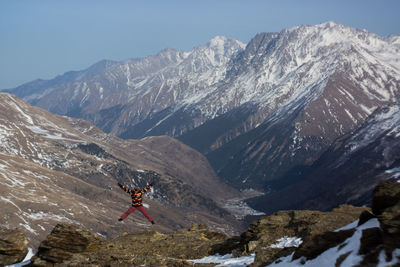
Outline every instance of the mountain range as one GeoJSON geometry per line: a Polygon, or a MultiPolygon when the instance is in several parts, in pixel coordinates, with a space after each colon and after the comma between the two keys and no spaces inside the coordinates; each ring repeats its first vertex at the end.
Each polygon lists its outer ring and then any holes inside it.
{"type": "Polygon", "coordinates": [[[397,178],[399,165],[398,151],[399,135],[397,131],[400,97],[400,36],[381,37],[376,34],[330,22],[312,26],[302,25],[276,33],[259,33],[246,44],[219,35],[205,45],[196,47],[188,52],[166,49],[154,56],[117,62],[101,61],[85,70],[68,72],[51,80],[37,80],[7,91],[37,106],[57,114],[86,119],[104,131],[126,139],[138,139],[147,137],[170,135],[205,155],[218,176],[237,189],[255,189],[263,191],[265,195],[254,199],[251,203],[260,210],[269,213],[281,209],[298,207],[327,209],[340,203],[366,203],[377,180],[397,178]]]}

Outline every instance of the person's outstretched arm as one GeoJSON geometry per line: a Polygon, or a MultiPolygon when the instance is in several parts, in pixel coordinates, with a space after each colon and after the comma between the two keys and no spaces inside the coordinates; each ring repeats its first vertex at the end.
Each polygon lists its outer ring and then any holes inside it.
{"type": "Polygon", "coordinates": [[[132,193],[132,191],[127,187],[119,183],[118,182],[119,187],[123,190],[128,193],[132,193]]]}
{"type": "Polygon", "coordinates": [[[146,193],[152,186],[154,184],[151,183],[140,191],[143,193],[146,193]]]}

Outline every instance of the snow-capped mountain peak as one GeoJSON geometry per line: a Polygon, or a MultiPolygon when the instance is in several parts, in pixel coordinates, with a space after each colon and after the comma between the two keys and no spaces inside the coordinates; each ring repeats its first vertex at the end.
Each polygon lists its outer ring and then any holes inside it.
{"type": "Polygon", "coordinates": [[[226,50],[236,46],[241,47],[239,48],[244,49],[246,45],[240,41],[235,39],[230,39],[224,36],[216,36],[208,42],[207,46],[212,49],[219,52],[219,54],[224,54],[224,53],[226,50]]]}
{"type": "Polygon", "coordinates": [[[384,38],[364,30],[360,30],[331,22],[312,26],[302,25],[276,33],[259,33],[246,45],[237,40],[219,36],[187,52],[167,49],[154,56],[109,64],[95,75],[80,79],[73,75],[65,75],[50,81],[39,81],[16,88],[13,93],[55,113],[86,118],[107,132],[126,138],[140,138],[153,135],[168,135],[181,139],[187,144],[209,155],[211,162],[220,175],[231,181],[240,181],[240,186],[255,185],[264,186],[267,181],[277,179],[293,166],[313,163],[335,140],[358,129],[369,116],[379,107],[398,103],[400,95],[400,54],[398,36],[384,38]]]}

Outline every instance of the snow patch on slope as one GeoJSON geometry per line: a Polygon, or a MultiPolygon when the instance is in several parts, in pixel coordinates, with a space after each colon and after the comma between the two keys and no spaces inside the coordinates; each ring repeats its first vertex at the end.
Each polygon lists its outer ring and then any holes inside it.
{"type": "Polygon", "coordinates": [[[221,266],[240,267],[245,267],[254,262],[255,253],[250,256],[247,256],[235,258],[233,258],[231,254],[222,255],[216,254],[217,255],[205,257],[201,259],[193,260],[187,260],[196,263],[215,263],[219,264],[215,266],[221,266]]]}
{"type": "Polygon", "coordinates": [[[299,247],[302,243],[303,242],[301,238],[295,237],[289,237],[285,236],[277,240],[277,243],[270,246],[272,248],[278,248],[295,247],[299,247]]]}
{"type": "MultiPolygon", "coordinates": [[[[349,254],[348,255],[341,264],[341,266],[354,266],[360,264],[362,257],[358,253],[360,246],[360,241],[362,234],[363,230],[371,228],[380,227],[378,219],[372,219],[357,228],[356,229],[355,233],[341,244],[335,247],[329,249],[324,252],[314,259],[309,260],[305,261],[301,258],[293,261],[292,260],[293,253],[289,256],[281,258],[273,264],[267,265],[273,267],[314,267],[319,266],[334,267],[337,259],[341,255],[349,254]]],[[[379,262],[378,266],[385,266],[397,263],[396,257],[400,255],[400,249],[396,249],[393,253],[393,261],[387,262],[383,251],[380,255],[379,262]]]]}
{"type": "Polygon", "coordinates": [[[367,119],[368,124],[363,128],[359,131],[354,134],[351,139],[347,146],[351,152],[358,150],[374,142],[377,138],[383,134],[390,135],[397,137],[400,135],[400,105],[396,105],[384,108],[381,113],[377,114],[368,120],[367,119]]]}

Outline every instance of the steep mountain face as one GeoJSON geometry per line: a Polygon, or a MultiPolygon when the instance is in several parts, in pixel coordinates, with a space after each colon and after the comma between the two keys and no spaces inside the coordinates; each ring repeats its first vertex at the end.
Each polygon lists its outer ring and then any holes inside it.
{"type": "Polygon", "coordinates": [[[398,104],[379,108],[373,112],[357,130],[336,140],[322,156],[310,166],[299,166],[287,172],[278,183],[270,183],[270,193],[251,201],[255,206],[268,213],[283,209],[307,208],[322,210],[328,210],[342,203],[350,203],[356,205],[363,205],[371,201],[372,190],[380,180],[398,180],[400,176],[400,108],[398,104]],[[273,201],[279,198],[279,202],[273,201]]]}
{"type": "Polygon", "coordinates": [[[122,223],[117,221],[120,215],[128,209],[131,203],[130,197],[117,186],[118,182],[128,185],[142,188],[151,182],[155,184],[151,192],[145,195],[144,202],[150,205],[148,212],[155,218],[156,223],[155,228],[167,232],[198,222],[211,222],[213,228],[223,229],[227,232],[238,231],[242,226],[224,207],[224,201],[242,195],[219,180],[204,157],[189,147],[167,136],[125,141],[104,133],[87,121],[58,116],[33,106],[10,94],[0,93],[0,202],[2,213],[0,225],[11,229],[18,228],[26,233],[31,243],[39,242],[54,226],[56,221],[78,224],[87,229],[108,237],[114,236],[130,229],[145,229],[151,225],[140,213],[131,215],[122,223]]]}
{"type": "Polygon", "coordinates": [[[156,135],[167,135],[175,137],[206,155],[217,174],[237,188],[260,188],[267,192],[284,187],[299,178],[305,166],[310,166],[327,150],[334,141],[358,129],[378,107],[400,103],[400,36],[383,38],[363,30],[359,30],[329,22],[313,26],[300,26],[277,33],[262,33],[257,35],[245,46],[237,40],[217,37],[204,46],[198,47],[189,52],[166,50],[155,56],[121,62],[101,62],[84,71],[68,73],[49,81],[38,81],[15,88],[11,92],[39,106],[56,113],[86,118],[106,131],[127,139],[156,135]]]}
{"type": "MultiPolygon", "coordinates": [[[[210,153],[208,157],[220,175],[237,184],[262,185],[270,181],[277,180],[289,169],[296,166],[313,163],[335,139],[358,128],[377,107],[393,103],[398,103],[400,98],[400,80],[399,47],[392,39],[385,40],[373,34],[328,23],[312,27],[298,27],[288,31],[283,31],[274,39],[269,41],[268,49],[261,47],[270,54],[262,58],[263,63],[251,63],[248,68],[261,65],[262,69],[254,70],[262,81],[268,81],[268,77],[274,77],[273,82],[279,82],[275,85],[264,82],[265,93],[258,96],[262,100],[260,106],[265,106],[267,116],[262,124],[210,153]],[[223,154],[225,161],[221,160],[223,154]]],[[[249,69],[242,72],[249,73],[249,69]]]]}
{"type": "MultiPolygon", "coordinates": [[[[67,73],[49,81],[36,81],[17,88],[11,91],[18,96],[38,106],[46,109],[54,113],[78,117],[83,117],[90,120],[105,131],[120,135],[130,127],[152,117],[159,112],[174,105],[194,101],[190,98],[200,98],[211,90],[209,86],[223,79],[227,63],[233,55],[244,48],[244,44],[236,40],[220,37],[216,37],[205,46],[200,46],[189,52],[182,52],[171,49],[164,50],[155,56],[118,62],[102,61],[83,71],[67,73]]],[[[151,125],[143,134],[129,133],[133,136],[141,137],[149,134],[144,134],[156,125],[151,125]]]]}

